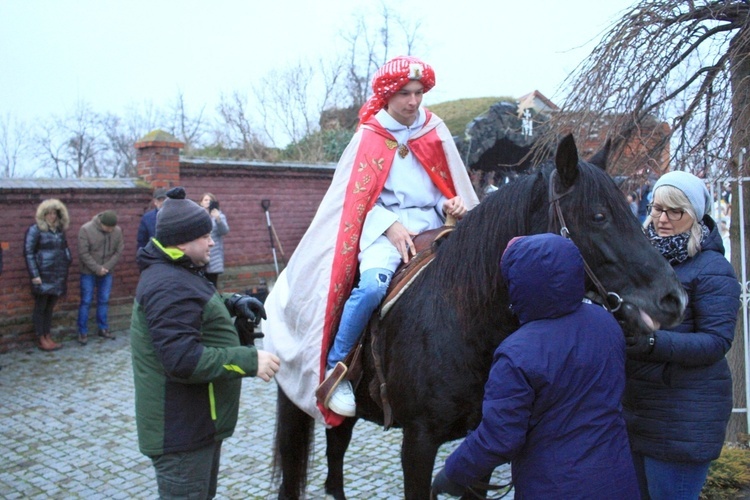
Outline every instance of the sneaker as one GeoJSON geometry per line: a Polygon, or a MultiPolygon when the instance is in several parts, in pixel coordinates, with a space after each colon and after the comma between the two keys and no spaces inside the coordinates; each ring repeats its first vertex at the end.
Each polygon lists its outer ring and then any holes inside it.
{"type": "Polygon", "coordinates": [[[329,400],[328,407],[333,412],[346,417],[351,417],[355,416],[356,404],[350,380],[342,380],[335,389],[329,400]]]}
{"type": "Polygon", "coordinates": [[[78,343],[85,346],[86,345],[88,341],[87,336],[86,334],[78,334],[78,343]]]}
{"type": "Polygon", "coordinates": [[[98,331],[98,336],[109,339],[115,339],[115,335],[111,333],[108,329],[102,329],[98,331]]]}

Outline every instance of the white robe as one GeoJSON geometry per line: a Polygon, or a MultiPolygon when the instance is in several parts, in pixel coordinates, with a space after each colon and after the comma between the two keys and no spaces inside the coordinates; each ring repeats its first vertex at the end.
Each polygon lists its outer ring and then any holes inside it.
{"type": "MultiPolygon", "coordinates": [[[[444,221],[442,206],[447,199],[434,184],[425,170],[418,162],[413,154],[409,153],[403,158],[396,154],[383,189],[375,205],[366,216],[360,240],[360,272],[375,268],[383,268],[395,271],[402,259],[398,251],[383,233],[397,220],[413,233],[417,234],[423,231],[440,227],[444,221]]],[[[409,138],[417,133],[425,122],[425,112],[421,108],[418,118],[411,127],[400,124],[383,109],[375,117],[397,140],[399,144],[406,144],[409,138]]]]}
{"type": "MultiPolygon", "coordinates": [[[[321,380],[321,359],[323,332],[337,234],[347,188],[363,133],[362,126],[353,137],[340,159],[330,185],[309,227],[274,286],[265,302],[268,319],[263,322],[262,329],[264,333],[263,348],[279,356],[282,365],[274,378],[285,393],[298,407],[323,424],[329,425],[317,405],[314,392],[321,380]]],[[[479,202],[449,130],[438,116],[433,115],[428,123],[413,133],[412,138],[416,138],[435,130],[443,145],[443,149],[456,193],[461,196],[469,210],[479,202]]],[[[372,246],[388,226],[383,227],[387,220],[396,216],[381,212],[382,206],[372,218],[360,239],[360,248],[372,246]]],[[[384,203],[390,203],[389,196],[405,196],[401,182],[409,176],[396,174],[389,189],[391,194],[384,190],[380,197],[384,203]]],[[[398,217],[404,217],[409,228],[418,230],[423,223],[421,214],[413,218],[410,210],[398,212],[398,217]]],[[[432,180],[421,181],[421,192],[431,192],[423,187],[433,185],[432,180]]]]}

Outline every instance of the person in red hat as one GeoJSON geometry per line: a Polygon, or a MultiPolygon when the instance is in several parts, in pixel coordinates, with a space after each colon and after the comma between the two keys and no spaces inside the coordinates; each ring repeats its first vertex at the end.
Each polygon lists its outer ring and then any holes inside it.
{"type": "Polygon", "coordinates": [[[285,393],[304,411],[328,425],[337,425],[356,411],[351,385],[344,377],[346,368],[341,362],[356,343],[372,314],[383,298],[393,273],[401,262],[408,262],[415,254],[412,237],[421,232],[441,226],[447,216],[461,217],[478,202],[465,167],[456,149],[451,133],[441,119],[421,106],[423,95],[435,86],[435,74],[432,67],[416,57],[400,56],[389,61],[375,73],[372,83],[373,94],[360,110],[358,128],[337,166],[332,183],[303,239],[267,299],[268,315],[265,346],[279,355],[284,363],[278,381],[285,393]],[[341,383],[319,400],[312,396],[317,385],[331,374],[341,383]]]}

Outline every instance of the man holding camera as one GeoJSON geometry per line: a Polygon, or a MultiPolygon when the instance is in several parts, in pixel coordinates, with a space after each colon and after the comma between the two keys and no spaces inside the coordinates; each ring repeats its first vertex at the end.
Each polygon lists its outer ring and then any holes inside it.
{"type": "Polygon", "coordinates": [[[160,498],[212,498],[216,495],[219,464],[222,441],[233,434],[237,420],[242,377],[257,376],[268,382],[279,369],[279,357],[250,345],[241,345],[232,317],[253,323],[266,315],[262,303],[251,296],[238,294],[221,296],[201,272],[210,259],[212,221],[207,211],[185,197],[184,188],[171,189],[157,216],[156,235],[136,256],[141,270],[131,321],[131,346],[135,388],[136,423],[140,450],[151,459],[155,469],[160,498]]]}

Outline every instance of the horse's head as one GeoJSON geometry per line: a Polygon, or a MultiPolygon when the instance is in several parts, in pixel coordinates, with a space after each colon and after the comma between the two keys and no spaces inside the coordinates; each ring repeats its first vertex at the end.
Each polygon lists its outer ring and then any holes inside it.
{"type": "Polygon", "coordinates": [[[568,135],[559,144],[553,166],[547,167],[544,172],[549,174],[551,227],[556,231],[560,230],[561,223],[554,209],[553,198],[558,197],[560,210],[571,239],[578,247],[587,263],[606,291],[617,294],[624,302],[615,315],[630,329],[651,330],[680,322],[686,303],[686,294],[668,261],[650,244],[639,223],[626,204],[625,198],[605,170],[606,152],[599,154],[589,162],[580,161],[572,135],[568,135]]]}

